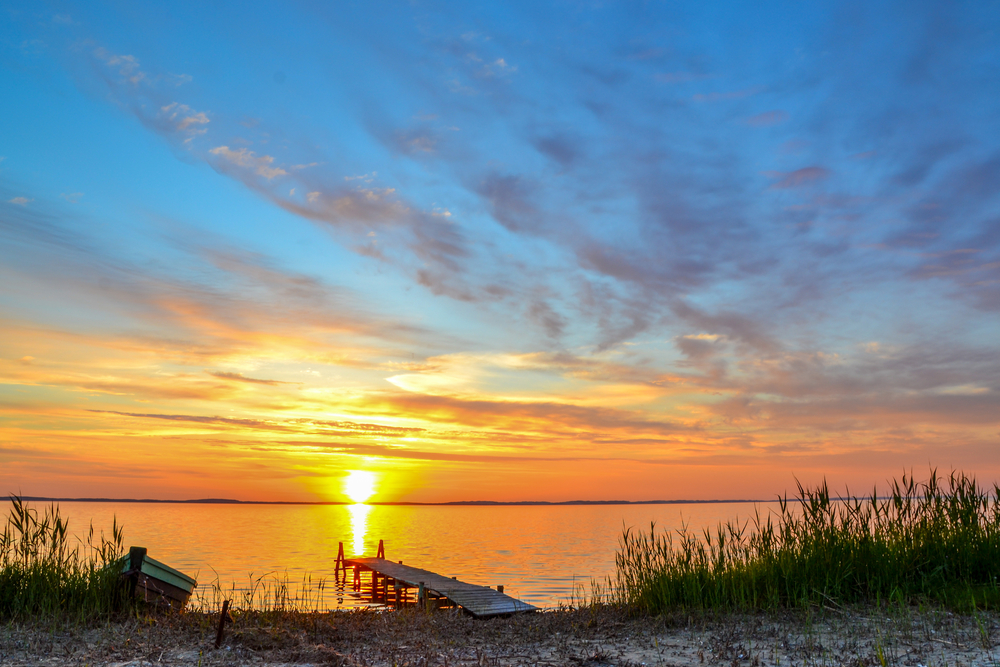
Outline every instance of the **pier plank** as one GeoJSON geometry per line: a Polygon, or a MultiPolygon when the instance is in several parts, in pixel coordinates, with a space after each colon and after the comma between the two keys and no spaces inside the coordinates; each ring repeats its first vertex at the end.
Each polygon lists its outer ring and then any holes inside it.
{"type": "Polygon", "coordinates": [[[418,587],[422,583],[430,595],[442,597],[461,607],[476,618],[522,612],[537,611],[537,607],[516,599],[489,587],[464,582],[427,570],[376,557],[343,559],[344,565],[358,570],[367,570],[392,579],[408,587],[418,587]]]}

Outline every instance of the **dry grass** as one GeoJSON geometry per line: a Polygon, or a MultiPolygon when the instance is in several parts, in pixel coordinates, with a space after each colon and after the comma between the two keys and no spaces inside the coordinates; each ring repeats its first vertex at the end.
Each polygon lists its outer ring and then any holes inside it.
{"type": "Polygon", "coordinates": [[[414,611],[384,613],[365,611],[314,614],[249,612],[236,615],[221,649],[213,649],[217,616],[195,613],[135,617],[123,622],[85,627],[20,624],[0,626],[0,665],[81,665],[85,664],[156,665],[475,665],[723,665],[727,667],[804,666],[846,665],[854,667],[997,665],[996,643],[1000,620],[995,614],[959,615],[939,609],[925,610],[905,607],[838,609],[817,607],[777,612],[644,616],[629,615],[611,606],[592,607],[479,621],[454,613],[427,614],[414,611]]]}

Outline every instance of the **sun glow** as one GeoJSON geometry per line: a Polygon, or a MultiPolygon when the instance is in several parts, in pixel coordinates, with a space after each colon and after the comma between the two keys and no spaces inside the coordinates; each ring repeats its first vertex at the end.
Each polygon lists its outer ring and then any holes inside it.
{"type": "Polygon", "coordinates": [[[372,472],[366,471],[350,471],[344,482],[344,494],[356,503],[364,503],[374,494],[375,486],[375,476],[372,472]]]}

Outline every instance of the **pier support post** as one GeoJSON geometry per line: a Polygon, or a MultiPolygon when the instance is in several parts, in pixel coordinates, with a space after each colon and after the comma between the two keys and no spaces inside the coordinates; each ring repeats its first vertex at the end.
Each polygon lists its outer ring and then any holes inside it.
{"type": "Polygon", "coordinates": [[[421,581],[422,582],[418,582],[418,588],[417,603],[419,608],[426,610],[427,606],[427,596],[426,592],[425,583],[421,581]]]}
{"type": "Polygon", "coordinates": [[[345,557],[343,545],[343,542],[339,542],[338,553],[335,565],[335,577],[339,583],[340,572],[343,571],[345,581],[346,579],[346,568],[344,564],[345,557]]]}

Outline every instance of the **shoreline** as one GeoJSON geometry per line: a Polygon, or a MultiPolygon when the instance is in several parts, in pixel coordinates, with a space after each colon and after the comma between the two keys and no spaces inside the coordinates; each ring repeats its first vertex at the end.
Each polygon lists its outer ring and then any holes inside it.
{"type": "Polygon", "coordinates": [[[220,649],[213,648],[219,615],[190,612],[161,615],[138,614],[126,620],[82,627],[69,624],[37,623],[0,625],[0,664],[7,666],[104,664],[119,667],[147,665],[205,666],[212,665],[341,665],[375,667],[406,665],[573,665],[589,667],[655,665],[749,667],[783,667],[843,665],[851,667],[975,667],[997,664],[1000,617],[994,611],[963,615],[944,610],[908,607],[813,608],[747,613],[676,613],[655,617],[633,616],[613,607],[593,606],[477,621],[458,613],[391,612],[301,613],[267,612],[236,613],[220,649]]]}

